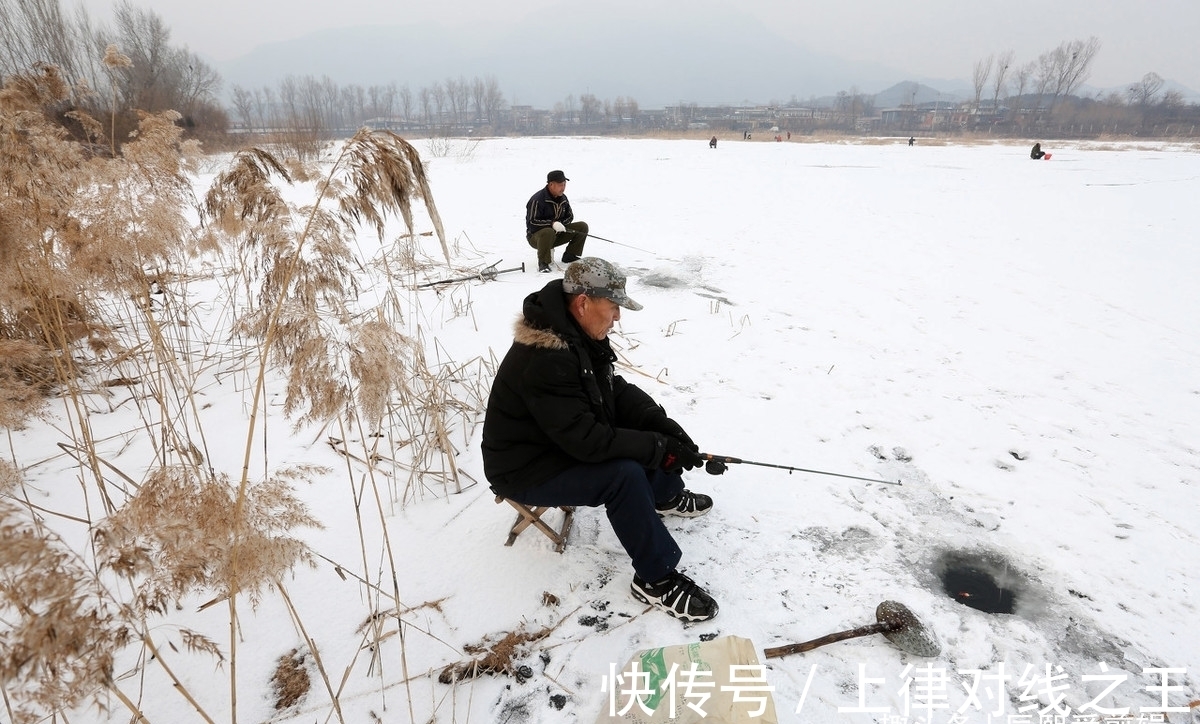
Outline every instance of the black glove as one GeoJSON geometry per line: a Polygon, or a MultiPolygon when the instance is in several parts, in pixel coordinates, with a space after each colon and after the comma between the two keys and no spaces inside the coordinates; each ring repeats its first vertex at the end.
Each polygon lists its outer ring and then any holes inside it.
{"type": "Polygon", "coordinates": [[[659,432],[680,441],[695,451],[699,451],[699,448],[678,423],[672,419],[666,416],[657,418],[650,423],[650,428],[652,431],[659,432]]]}
{"type": "Polygon", "coordinates": [[[668,472],[682,472],[682,470],[690,470],[699,467],[703,464],[703,460],[697,451],[688,446],[679,439],[672,437],[666,437],[665,451],[661,463],[662,469],[668,472]]]}

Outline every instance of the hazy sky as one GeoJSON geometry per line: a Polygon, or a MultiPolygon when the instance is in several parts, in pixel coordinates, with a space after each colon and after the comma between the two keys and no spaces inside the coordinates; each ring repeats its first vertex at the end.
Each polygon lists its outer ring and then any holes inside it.
{"type": "MultiPolygon", "coordinates": [[[[1100,87],[1129,84],[1151,71],[1200,92],[1200,0],[1008,0],[1002,3],[982,3],[959,0],[757,0],[748,4],[739,0],[655,1],[655,8],[677,4],[681,13],[703,13],[718,20],[724,14],[752,14],[779,34],[810,49],[852,60],[875,61],[923,76],[968,79],[977,60],[1012,49],[1019,64],[1067,41],[1097,36],[1102,44],[1088,84],[1100,87]]],[[[548,32],[586,32],[586,28],[556,25],[554,9],[565,6],[562,0],[456,0],[450,3],[404,0],[169,0],[130,0],[135,6],[153,8],[171,28],[174,42],[217,62],[233,59],[264,43],[295,38],[323,28],[364,25],[397,25],[434,21],[449,27],[524,22],[543,22],[548,32]]],[[[645,16],[645,1],[603,0],[603,7],[634,22],[645,16]]],[[[113,0],[81,0],[95,20],[108,20],[113,0]]]]}

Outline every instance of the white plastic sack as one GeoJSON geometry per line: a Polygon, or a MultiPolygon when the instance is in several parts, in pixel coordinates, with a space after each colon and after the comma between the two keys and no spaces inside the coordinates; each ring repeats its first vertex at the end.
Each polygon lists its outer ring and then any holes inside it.
{"type": "Polygon", "coordinates": [[[604,680],[605,703],[596,724],[747,724],[778,724],[772,696],[773,687],[768,685],[765,671],[750,640],[732,636],[707,641],[639,651],[619,670],[613,665],[604,680]]]}

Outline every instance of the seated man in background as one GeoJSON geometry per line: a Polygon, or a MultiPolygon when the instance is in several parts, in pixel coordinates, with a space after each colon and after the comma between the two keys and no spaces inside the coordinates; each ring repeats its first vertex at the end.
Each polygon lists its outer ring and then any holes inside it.
{"type": "Polygon", "coordinates": [[[627,296],[624,276],[606,260],[590,257],[571,263],[562,279],[555,279],[525,298],[513,343],[497,371],[487,405],[481,449],[486,476],[495,494],[532,506],[604,506],[612,528],[631,559],[635,573],[631,585],[632,597],[685,621],[709,620],[718,614],[718,603],[690,578],[676,570],[682,554],[663,522],[662,516],[698,517],[712,509],[712,498],[685,490],[681,472],[703,464],[698,448],[684,430],[646,393],[613,372],[615,359],[608,337],[623,308],[636,311],[643,307],[627,296]]]}
{"type": "Polygon", "coordinates": [[[568,245],[562,257],[563,263],[570,263],[582,257],[584,246],[588,233],[588,224],[574,221],[573,212],[565,193],[566,184],[568,179],[562,170],[553,170],[547,174],[547,184],[530,198],[526,206],[526,235],[528,243],[537,250],[538,271],[546,273],[550,272],[553,250],[557,246],[568,245]]]}

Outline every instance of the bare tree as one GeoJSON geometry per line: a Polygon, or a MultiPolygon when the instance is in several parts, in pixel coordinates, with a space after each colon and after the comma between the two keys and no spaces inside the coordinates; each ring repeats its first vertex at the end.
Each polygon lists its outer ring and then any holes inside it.
{"type": "Polygon", "coordinates": [[[345,89],[344,95],[347,99],[348,107],[354,112],[347,125],[356,128],[361,128],[367,118],[366,93],[363,87],[357,84],[353,84],[345,89]]]}
{"type": "Polygon", "coordinates": [[[631,109],[631,100],[623,96],[617,96],[613,105],[613,110],[619,125],[627,119],[632,122],[633,111],[631,109]]]}
{"type": "Polygon", "coordinates": [[[460,105],[460,99],[461,95],[460,88],[461,82],[451,78],[447,78],[443,85],[445,92],[445,101],[449,109],[452,123],[456,124],[461,122],[460,114],[463,109],[460,105]]]}
{"type": "Polygon", "coordinates": [[[564,123],[573,124],[576,116],[576,100],[574,95],[568,95],[561,104],[555,104],[555,110],[559,117],[560,123],[564,123]]]}
{"type": "Polygon", "coordinates": [[[269,87],[264,87],[261,92],[255,91],[256,112],[259,120],[260,127],[266,129],[269,125],[276,125],[276,121],[275,117],[277,104],[276,95],[275,91],[269,87]]]}
{"type": "Polygon", "coordinates": [[[194,54],[185,51],[176,56],[178,75],[178,97],[181,105],[177,110],[186,113],[197,106],[204,104],[215,104],[222,82],[218,72],[194,54]]]}
{"type": "Polygon", "coordinates": [[[601,101],[593,94],[583,94],[580,98],[580,124],[587,127],[599,119],[601,111],[601,101]]]}
{"type": "Polygon", "coordinates": [[[401,114],[406,122],[412,119],[413,103],[413,96],[409,86],[406,84],[399,87],[397,94],[399,101],[401,114]]]}
{"type": "MultiPolygon", "coordinates": [[[[186,127],[194,125],[194,119],[201,115],[211,116],[213,109],[219,109],[217,98],[221,82],[219,74],[199,57],[186,49],[173,46],[170,42],[170,31],[161,17],[152,11],[135,8],[128,0],[122,0],[114,10],[115,30],[101,29],[94,34],[97,47],[114,46],[131,61],[116,73],[117,89],[123,108],[155,113],[165,110],[175,110],[183,114],[186,127]]],[[[132,114],[128,124],[137,123],[132,114]]]]}
{"type": "Polygon", "coordinates": [[[391,121],[395,114],[396,94],[397,89],[394,82],[382,88],[378,100],[378,106],[376,112],[391,121]]]}
{"type": "Polygon", "coordinates": [[[990,55],[975,62],[973,69],[974,106],[977,112],[978,110],[983,89],[991,72],[993,61],[993,56],[990,55]]]}
{"type": "Polygon", "coordinates": [[[1036,92],[1036,97],[1034,106],[1035,111],[1040,115],[1043,98],[1054,81],[1055,75],[1055,59],[1053,53],[1048,51],[1039,55],[1035,62],[1034,81],[1033,86],[1036,92]]]}
{"type": "Polygon", "coordinates": [[[442,84],[438,83],[434,83],[430,90],[430,94],[432,98],[436,112],[437,122],[440,126],[445,123],[445,111],[448,100],[448,94],[442,84]]]}
{"type": "Polygon", "coordinates": [[[1018,100],[1019,107],[1010,108],[1010,118],[1022,118],[1021,111],[1026,106],[1025,94],[1031,83],[1036,67],[1035,62],[1031,61],[1017,67],[1013,75],[1013,94],[1018,100]]]}
{"type": "Polygon", "coordinates": [[[41,64],[56,65],[69,83],[75,83],[87,77],[86,70],[99,56],[91,52],[87,16],[81,13],[74,22],[63,16],[59,0],[0,0],[0,77],[26,72],[41,64]]]}
{"type": "Polygon", "coordinates": [[[349,110],[346,99],[346,95],[338,84],[331,78],[323,75],[321,80],[315,89],[319,107],[327,127],[333,130],[341,130],[349,125],[348,114],[349,110]]]}
{"type": "Polygon", "coordinates": [[[288,76],[279,84],[279,103],[271,126],[277,132],[285,146],[301,160],[311,158],[319,153],[324,139],[338,118],[329,111],[331,103],[328,96],[333,95],[332,106],[337,104],[337,88],[327,77],[320,80],[307,76],[300,78],[288,76]]]}
{"type": "Polygon", "coordinates": [[[423,124],[428,128],[432,125],[432,121],[433,91],[428,87],[422,87],[419,92],[419,102],[421,107],[423,124]]]}
{"type": "Polygon", "coordinates": [[[1130,103],[1144,108],[1151,105],[1155,96],[1161,89],[1164,84],[1164,80],[1157,73],[1151,72],[1144,75],[1140,82],[1129,87],[1127,93],[1130,103]]]}
{"type": "Polygon", "coordinates": [[[999,98],[1004,89],[1009,69],[1013,61],[1014,55],[1014,51],[1008,50],[1001,53],[996,59],[994,65],[995,71],[993,81],[993,100],[992,107],[993,113],[999,113],[999,98]]]}
{"type": "Polygon", "coordinates": [[[470,110],[471,92],[471,84],[465,77],[460,76],[454,89],[455,122],[459,124],[464,124],[469,122],[468,114],[470,110]]]}
{"type": "Polygon", "coordinates": [[[383,87],[378,85],[372,85],[367,88],[366,92],[369,103],[369,115],[372,117],[378,117],[382,115],[381,108],[382,95],[384,91],[383,87]]]}
{"type": "Polygon", "coordinates": [[[477,76],[472,81],[470,86],[471,98],[471,102],[473,110],[473,122],[484,123],[485,109],[485,96],[486,94],[484,81],[477,76]]]}
{"type": "Polygon", "coordinates": [[[1062,43],[1052,54],[1054,70],[1054,91],[1050,110],[1052,111],[1059,98],[1071,95],[1089,76],[1091,63],[1100,47],[1099,39],[1093,36],[1086,41],[1078,40],[1062,43]]]}
{"type": "Polygon", "coordinates": [[[279,108],[277,112],[291,118],[298,119],[302,116],[298,79],[293,76],[287,76],[280,82],[279,91],[279,108]]]}
{"type": "Polygon", "coordinates": [[[115,9],[116,32],[113,38],[102,32],[109,43],[115,44],[133,63],[125,72],[121,90],[126,107],[153,112],[170,106],[170,89],[166,87],[165,77],[171,53],[170,32],[160,16],[153,12],[137,9],[126,0],[120,0],[115,9]]]}
{"type": "Polygon", "coordinates": [[[850,112],[850,107],[851,103],[850,96],[846,91],[839,91],[836,95],[834,101],[834,109],[843,124],[850,112]]]}
{"type": "Polygon", "coordinates": [[[1013,78],[1015,95],[1020,97],[1024,95],[1027,89],[1029,88],[1036,69],[1036,64],[1032,61],[1021,65],[1016,70],[1013,78]]]}
{"type": "MultiPolygon", "coordinates": [[[[441,91],[443,99],[441,109],[448,111],[449,120],[450,124],[461,124],[464,120],[464,115],[468,107],[470,92],[470,86],[462,76],[457,79],[447,78],[440,87],[440,91],[435,90],[435,94],[441,91]]],[[[447,119],[443,118],[443,123],[447,119]]]]}
{"type": "Polygon", "coordinates": [[[505,104],[504,96],[500,88],[498,80],[493,76],[487,76],[484,81],[485,86],[484,93],[484,106],[489,124],[498,129],[501,124],[501,112],[505,104]]]}
{"type": "Polygon", "coordinates": [[[251,132],[253,129],[254,105],[254,97],[252,93],[246,89],[238,85],[234,85],[232,89],[232,100],[234,108],[247,131],[251,132]]]}
{"type": "Polygon", "coordinates": [[[321,82],[311,76],[304,76],[297,82],[297,90],[296,103],[300,113],[296,120],[300,121],[306,129],[325,131],[329,129],[331,124],[330,115],[325,112],[321,82]]]}

